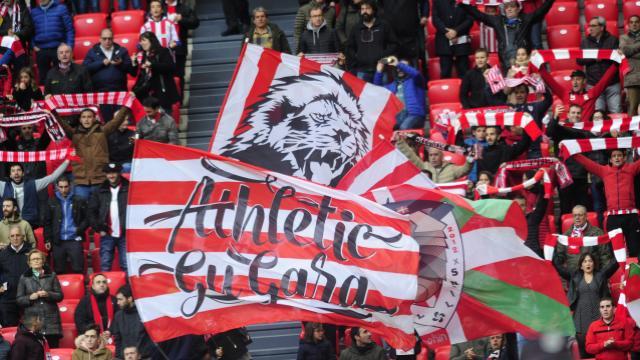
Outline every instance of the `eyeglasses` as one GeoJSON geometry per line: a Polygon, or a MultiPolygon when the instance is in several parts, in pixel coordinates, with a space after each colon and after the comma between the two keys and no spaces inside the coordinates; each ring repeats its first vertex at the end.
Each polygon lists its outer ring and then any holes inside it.
{"type": "Polygon", "coordinates": [[[113,40],[113,37],[101,37],[102,40],[113,40]]]}
{"type": "Polygon", "coordinates": [[[44,261],[44,259],[40,257],[36,258],[33,258],[29,260],[31,261],[44,261]]]}

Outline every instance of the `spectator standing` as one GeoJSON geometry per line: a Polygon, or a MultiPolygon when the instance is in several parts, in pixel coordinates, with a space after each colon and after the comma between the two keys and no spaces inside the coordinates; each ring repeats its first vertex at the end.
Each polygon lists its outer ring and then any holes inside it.
{"type": "Polygon", "coordinates": [[[454,63],[459,78],[463,79],[469,67],[469,63],[468,59],[471,52],[471,40],[469,32],[473,24],[473,20],[461,7],[456,4],[455,0],[435,0],[433,4],[433,10],[432,21],[437,31],[435,39],[436,54],[440,57],[441,78],[451,78],[454,63]]]}
{"type": "Polygon", "coordinates": [[[361,20],[357,27],[353,29],[347,42],[346,51],[347,69],[353,73],[359,78],[368,82],[372,82],[378,61],[384,58],[395,54],[397,49],[397,41],[394,33],[391,27],[385,22],[381,18],[377,17],[377,4],[371,0],[364,0],[360,2],[360,8],[361,20]]]}
{"type": "Polygon", "coordinates": [[[23,219],[29,222],[32,227],[36,228],[40,226],[39,205],[38,192],[44,189],[58,177],[63,174],[70,162],[66,159],[54,172],[47,176],[38,179],[24,177],[24,169],[20,163],[15,163],[10,166],[10,175],[8,181],[0,181],[0,192],[3,198],[15,198],[19,209],[23,219]]]}
{"type": "Polygon", "coordinates": [[[137,67],[137,76],[136,81],[133,87],[133,92],[137,98],[143,100],[149,96],[152,96],[160,99],[162,107],[171,114],[173,104],[180,100],[180,98],[173,77],[175,73],[175,65],[172,57],[168,49],[161,46],[155,34],[151,32],[146,32],[140,35],[140,44],[143,50],[133,58],[133,65],[137,67]]]}
{"type": "Polygon", "coordinates": [[[116,292],[117,303],[120,309],[116,314],[111,328],[111,332],[114,338],[116,349],[116,358],[123,358],[123,349],[136,346],[142,358],[152,357],[156,351],[156,347],[149,337],[140,319],[136,305],[132,295],[130,286],[128,284],[123,286],[116,292]]]}
{"type": "Polygon", "coordinates": [[[304,327],[304,338],[300,340],[298,351],[297,360],[335,360],[336,358],[335,352],[333,346],[325,337],[325,332],[322,323],[307,322],[304,327]]]}
{"type": "MultiPolygon", "coordinates": [[[[544,197],[542,186],[539,184],[534,184],[532,188],[528,189],[528,192],[534,196],[527,201],[526,195],[515,195],[514,200],[522,209],[527,221],[527,237],[524,244],[539,256],[543,257],[543,252],[541,247],[539,238],[540,234],[540,225],[546,215],[548,206],[548,199],[544,197]],[[534,204],[529,212],[528,210],[527,212],[528,202],[534,204]]],[[[531,171],[522,178],[525,179],[532,178],[535,172],[531,171]]]]}
{"type": "Polygon", "coordinates": [[[116,298],[110,294],[110,290],[108,287],[108,281],[105,275],[98,273],[93,276],[89,291],[79,302],[74,314],[74,320],[76,329],[82,329],[95,323],[101,331],[103,339],[106,341],[112,336],[109,330],[114,318],[114,314],[119,310],[117,303],[116,298]]]}
{"type": "Polygon", "coordinates": [[[335,30],[329,26],[323,14],[324,8],[319,4],[314,4],[310,9],[310,20],[307,22],[306,27],[302,32],[298,42],[298,46],[296,53],[300,56],[307,54],[336,53],[340,52],[340,44],[335,30]]]}
{"type": "Polygon", "coordinates": [[[465,109],[484,107],[491,105],[490,93],[491,94],[486,81],[485,73],[489,70],[488,59],[488,54],[487,50],[483,48],[480,48],[475,51],[474,57],[475,61],[475,67],[469,70],[463,77],[460,89],[460,101],[465,109]]]}
{"type": "Polygon", "coordinates": [[[396,128],[402,130],[423,128],[425,120],[425,86],[423,77],[418,70],[411,66],[407,60],[400,61],[394,56],[390,56],[377,64],[373,82],[376,85],[383,86],[396,95],[404,105],[404,109],[396,115],[396,128]],[[383,73],[386,63],[394,69],[394,81],[387,84],[383,84],[383,73]]]}
{"type": "MultiPolygon", "coordinates": [[[[32,124],[20,125],[17,137],[14,131],[10,131],[7,141],[5,143],[6,149],[10,151],[42,151],[46,150],[50,143],[50,138],[47,131],[43,131],[39,138],[34,138],[34,130],[35,126],[32,124]]],[[[46,164],[43,160],[38,162],[24,162],[20,163],[24,171],[24,176],[28,178],[38,178],[46,176],[46,164]]]]}
{"type": "MultiPolygon", "coordinates": [[[[606,29],[606,20],[602,17],[595,17],[589,20],[588,30],[589,34],[586,38],[581,41],[581,49],[613,49],[617,50],[619,47],[619,42],[617,38],[609,33],[606,29]]],[[[606,109],[611,113],[621,113],[620,85],[617,70],[613,77],[607,82],[603,92],[597,99],[595,105],[596,109],[606,109]]],[[[577,64],[585,66],[586,70],[587,80],[588,87],[595,87],[604,76],[607,70],[611,67],[617,68],[611,60],[578,59],[577,64]]]]}
{"type": "Polygon", "coordinates": [[[72,273],[80,274],[84,273],[84,260],[83,244],[85,240],[85,232],[88,227],[87,206],[86,200],[73,194],[70,180],[63,176],[56,180],[56,191],[54,197],[50,198],[43,214],[44,222],[44,233],[47,251],[51,249],[54,263],[54,269],[57,274],[66,274],[67,257],[70,261],[72,273]]]}
{"type": "Polygon", "coordinates": [[[335,3],[334,1],[318,0],[312,0],[305,4],[300,6],[297,12],[294,23],[294,38],[296,43],[299,43],[301,35],[306,30],[311,19],[310,11],[314,8],[320,8],[322,11],[322,15],[325,21],[325,26],[332,29],[335,27],[336,16],[335,3]]]}
{"type": "Polygon", "coordinates": [[[148,97],[142,103],[146,116],[144,117],[138,122],[136,130],[140,138],[165,143],[178,144],[178,138],[176,122],[173,118],[161,109],[160,101],[154,97],[148,97]]]}
{"type": "Polygon", "coordinates": [[[40,83],[44,85],[49,69],[58,65],[57,49],[60,44],[65,43],[70,46],[74,46],[74,31],[72,19],[65,5],[61,4],[54,0],[40,0],[40,6],[34,6],[31,10],[31,16],[33,20],[35,32],[32,41],[33,48],[36,53],[36,58],[37,66],[40,77],[40,83]]]}
{"type": "Polygon", "coordinates": [[[162,0],[151,0],[149,3],[149,14],[147,22],[140,28],[140,34],[147,32],[153,32],[162,46],[171,49],[173,55],[173,51],[179,44],[179,39],[175,23],[174,23],[165,16],[162,0]]]}
{"type": "Polygon", "coordinates": [[[28,43],[34,35],[34,26],[29,7],[28,8],[24,0],[7,0],[0,7],[1,8],[2,20],[0,24],[0,36],[17,36],[20,40],[24,48],[26,48],[28,43]]]}
{"type": "Polygon", "coordinates": [[[76,348],[72,355],[72,360],[111,360],[113,357],[111,350],[107,349],[99,328],[95,323],[84,328],[83,334],[77,337],[75,341],[76,348]]]}
{"type": "MultiPolygon", "coordinates": [[[[532,49],[542,49],[542,33],[541,35],[542,27],[542,18],[538,22],[534,22],[531,27],[531,45],[532,49]]],[[[523,0],[521,4],[522,4],[522,11],[525,13],[533,13],[538,8],[542,5],[542,0],[523,0]]]]}
{"type": "Polygon", "coordinates": [[[131,169],[131,164],[133,156],[134,144],[136,133],[128,127],[130,122],[126,118],[118,128],[118,130],[111,133],[108,137],[109,162],[121,165],[124,173],[129,173],[131,169]]]}
{"type": "Polygon", "coordinates": [[[346,0],[336,20],[336,30],[341,44],[341,48],[345,48],[348,39],[351,33],[354,29],[358,28],[361,22],[360,11],[360,4],[362,0],[346,0]]]}
{"type": "Polygon", "coordinates": [[[262,7],[256,7],[252,13],[252,20],[253,24],[245,34],[243,39],[243,43],[246,42],[258,45],[264,48],[268,48],[285,53],[291,53],[291,50],[285,34],[276,24],[270,22],[268,18],[268,14],[266,9],[262,7]]]}
{"type": "Polygon", "coordinates": [[[27,242],[33,247],[35,247],[35,237],[31,225],[26,221],[20,217],[19,209],[17,205],[17,199],[8,197],[3,200],[2,203],[3,218],[0,224],[0,248],[6,248],[10,243],[10,231],[12,227],[19,227],[27,242]]]}
{"type": "MultiPolygon", "coordinates": [[[[494,28],[489,26],[484,23],[480,23],[479,27],[480,47],[486,49],[490,53],[497,53],[499,48],[497,39],[496,34],[494,28]]],[[[500,11],[499,4],[495,2],[497,0],[488,0],[484,7],[484,13],[491,16],[500,15],[500,11]]]]}
{"type": "Polygon", "coordinates": [[[129,110],[125,108],[121,108],[116,114],[113,120],[108,122],[104,125],[100,125],[96,120],[96,113],[90,109],[83,110],[80,114],[80,123],[75,129],[62,120],[61,123],[67,136],[72,142],[81,161],[73,163],[73,173],[75,185],[74,194],[83,199],[88,200],[90,196],[102,183],[105,179],[105,174],[102,170],[109,160],[107,137],[117,129],[120,125],[130,114],[129,110]]]}
{"type": "MultiPolygon", "coordinates": [[[[528,102],[529,94],[529,87],[525,84],[520,84],[512,89],[509,99],[506,104],[508,106],[514,111],[519,112],[524,112],[530,114],[536,124],[539,128],[543,128],[543,118],[547,113],[552,104],[553,98],[551,91],[547,88],[541,101],[528,102]]],[[[527,159],[534,159],[542,157],[540,146],[543,137],[540,137],[531,144],[527,152],[527,159]]]]}
{"type": "Polygon", "coordinates": [[[21,277],[18,284],[17,295],[16,299],[19,306],[23,308],[25,314],[33,313],[44,319],[43,324],[42,333],[51,348],[57,348],[59,344],[59,340],[62,336],[62,329],[60,315],[57,303],[63,300],[63,294],[56,274],[51,272],[45,266],[46,257],[45,253],[36,249],[32,249],[27,255],[30,268],[21,277]]]}
{"type": "Polygon", "coordinates": [[[116,246],[118,250],[120,263],[121,268],[126,272],[127,268],[126,257],[125,228],[126,211],[128,194],[129,183],[126,179],[122,178],[120,173],[122,169],[118,164],[110,163],[104,167],[103,171],[106,173],[106,179],[93,194],[89,204],[89,213],[92,228],[100,234],[100,255],[101,271],[111,271],[114,254],[116,246]]]}
{"type": "Polygon", "coordinates": [[[486,128],[486,139],[488,146],[483,151],[482,158],[477,160],[478,168],[478,172],[487,171],[493,174],[495,174],[501,163],[513,160],[519,156],[529,148],[531,141],[528,135],[524,134],[521,141],[519,141],[511,145],[508,145],[501,140],[501,127],[491,126],[486,128]]]}
{"type": "Polygon", "coordinates": [[[424,28],[427,24],[430,8],[429,10],[430,0],[377,0],[381,8],[381,15],[394,33],[397,43],[397,47],[395,54],[401,58],[408,59],[417,63],[418,58],[424,61],[424,28]]]}
{"type": "Polygon", "coordinates": [[[225,36],[244,33],[248,29],[250,24],[249,7],[248,0],[223,0],[222,2],[227,28],[220,35],[225,36]]]}
{"type": "Polygon", "coordinates": [[[22,111],[29,111],[33,105],[33,101],[38,101],[45,100],[41,90],[37,85],[35,77],[30,67],[24,67],[18,71],[18,78],[14,86],[13,93],[7,96],[10,100],[14,99],[22,111]]]}
{"type": "Polygon", "coordinates": [[[620,319],[615,319],[615,307],[612,299],[608,297],[599,300],[599,312],[601,317],[593,322],[588,329],[586,349],[589,354],[595,355],[595,360],[626,360],[633,345],[633,335],[634,331],[630,322],[620,319]]]}
{"type": "Polygon", "coordinates": [[[11,244],[0,251],[0,271],[3,281],[7,283],[7,286],[0,286],[1,301],[0,308],[2,315],[1,319],[3,327],[10,327],[19,325],[20,312],[16,300],[17,290],[20,278],[29,268],[27,255],[32,249],[31,245],[25,242],[25,235],[20,227],[15,226],[10,229],[9,240],[11,244]]]}
{"type": "Polygon", "coordinates": [[[627,96],[628,106],[628,115],[633,116],[638,115],[638,107],[640,104],[640,15],[631,15],[628,20],[629,32],[620,37],[620,49],[627,59],[631,68],[629,73],[624,76],[624,85],[627,96]]]}
{"type": "Polygon", "coordinates": [[[72,61],[72,47],[63,43],[58,46],[57,53],[58,62],[56,66],[50,69],[46,75],[45,86],[45,94],[48,98],[51,95],[66,94],[87,93],[92,91],[92,85],[91,78],[87,70],[84,66],[77,64],[72,61]]]}
{"type": "Polygon", "coordinates": [[[45,360],[45,346],[46,340],[41,331],[43,327],[43,319],[39,315],[31,313],[33,314],[25,314],[22,320],[22,324],[18,328],[16,336],[11,348],[9,356],[9,360],[23,360],[27,359],[32,360],[45,360]]]}
{"type": "Polygon", "coordinates": [[[384,349],[372,341],[370,331],[364,328],[354,327],[351,330],[351,345],[340,353],[339,360],[386,360],[387,358],[384,349]]]}
{"type": "Polygon", "coordinates": [[[177,72],[176,74],[181,80],[181,88],[184,88],[184,81],[183,81],[186,62],[188,51],[188,39],[189,31],[198,28],[200,23],[195,11],[188,6],[183,1],[177,0],[165,0],[165,4],[167,9],[167,18],[175,24],[178,35],[179,42],[174,51],[177,72]]]}

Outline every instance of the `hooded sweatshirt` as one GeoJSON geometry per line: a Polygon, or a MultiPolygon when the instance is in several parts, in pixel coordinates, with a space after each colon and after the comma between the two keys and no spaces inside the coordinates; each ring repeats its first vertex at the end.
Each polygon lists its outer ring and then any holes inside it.
{"type": "Polygon", "coordinates": [[[307,24],[306,28],[301,35],[296,54],[301,52],[306,54],[329,53],[335,53],[339,51],[339,40],[336,32],[327,25],[326,20],[317,28],[313,27],[310,20],[307,24]]]}

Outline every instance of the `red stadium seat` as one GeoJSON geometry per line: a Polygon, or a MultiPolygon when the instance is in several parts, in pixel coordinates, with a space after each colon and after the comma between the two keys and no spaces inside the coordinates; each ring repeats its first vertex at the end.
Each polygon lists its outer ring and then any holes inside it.
{"type": "Polygon", "coordinates": [[[594,17],[600,16],[604,17],[608,21],[618,21],[618,13],[617,0],[586,0],[584,9],[585,19],[587,22],[594,17]]]}
{"type": "Polygon", "coordinates": [[[119,11],[111,13],[111,26],[114,34],[135,33],[140,33],[140,29],[145,21],[145,16],[144,11],[140,10],[127,10],[123,11],[119,11]]]}
{"type": "Polygon", "coordinates": [[[633,15],[639,15],[640,17],[640,0],[625,0],[623,1],[622,10],[623,14],[625,23],[627,22],[629,17],[633,15]]]}
{"type": "Polygon", "coordinates": [[[547,14],[545,18],[547,26],[563,25],[568,24],[577,24],[579,21],[579,11],[577,2],[573,1],[574,2],[561,1],[563,2],[557,2],[552,6],[550,10],[547,14]]]}
{"type": "Polygon", "coordinates": [[[435,35],[429,35],[427,38],[426,42],[425,47],[429,56],[429,57],[433,57],[437,56],[435,48],[435,35]]]}
{"type": "Polygon", "coordinates": [[[547,40],[549,44],[549,48],[559,48],[580,47],[581,38],[580,29],[578,24],[571,25],[567,25],[547,26],[547,40]]]}
{"type": "MultiPolygon", "coordinates": [[[[572,214],[564,214],[561,218],[561,232],[563,233],[569,229],[573,224],[573,219],[572,214]]],[[[597,212],[588,212],[587,215],[587,220],[592,226],[599,227],[597,216],[597,212]]]]}
{"type": "Polygon", "coordinates": [[[77,336],[77,332],[75,324],[62,324],[62,336],[63,336],[60,340],[59,344],[60,348],[68,348],[70,349],[75,348],[75,339],[77,336]]]}
{"type": "Polygon", "coordinates": [[[555,234],[558,233],[555,223],[555,219],[553,215],[547,215],[547,219],[549,224],[549,231],[551,234],[555,234]]]}
{"type": "Polygon", "coordinates": [[[17,327],[4,327],[0,329],[0,334],[2,335],[3,339],[7,341],[11,344],[14,340],[18,329],[17,327]]]}
{"type": "Polygon", "coordinates": [[[428,79],[431,80],[437,80],[441,79],[441,75],[440,58],[438,57],[430,57],[427,62],[427,67],[428,79]]]}
{"type": "MultiPolygon", "coordinates": [[[[113,294],[122,286],[126,284],[126,273],[122,271],[116,271],[104,272],[100,271],[96,273],[103,274],[107,279],[108,285],[111,292],[113,294]]],[[[93,279],[95,273],[90,276],[90,284],[93,279]]]]}
{"type": "Polygon", "coordinates": [[[99,43],[99,37],[77,37],[75,40],[75,45],[73,49],[73,56],[75,62],[81,64],[89,50],[96,44],[99,43]]]}
{"type": "Polygon", "coordinates": [[[102,30],[107,28],[107,13],[89,13],[87,14],[82,14],[74,16],[74,21],[75,37],[85,37],[100,36],[102,30]]]}
{"type": "Polygon", "coordinates": [[[74,314],[80,300],[76,299],[65,299],[58,303],[59,312],[60,314],[62,323],[74,324],[74,314]]]}
{"type": "Polygon", "coordinates": [[[444,79],[442,80],[428,81],[428,97],[430,105],[444,103],[453,103],[459,101],[459,91],[461,83],[461,79],[444,79]]]}
{"type": "Polygon", "coordinates": [[[57,276],[59,281],[64,295],[64,299],[69,300],[76,299],[74,300],[79,300],[85,295],[84,276],[81,274],[62,274],[57,276]]]}
{"type": "Polygon", "coordinates": [[[571,80],[570,75],[572,71],[573,70],[562,70],[560,71],[555,71],[551,72],[552,77],[564,88],[568,90],[571,89],[571,80]]]}
{"type": "Polygon", "coordinates": [[[139,33],[126,33],[122,34],[114,34],[114,42],[123,47],[126,48],[130,56],[136,54],[138,50],[137,51],[137,46],[139,42],[139,33]]]}
{"type": "MultiPolygon", "coordinates": [[[[101,272],[101,262],[100,257],[99,248],[95,248],[90,251],[92,268],[94,272],[101,272]]],[[[117,271],[121,270],[119,260],[118,251],[116,250],[113,261],[112,266],[112,270],[117,271]]]]}
{"type": "Polygon", "coordinates": [[[51,359],[54,360],[72,360],[72,355],[74,351],[74,348],[58,348],[54,349],[50,349],[51,359]]]}

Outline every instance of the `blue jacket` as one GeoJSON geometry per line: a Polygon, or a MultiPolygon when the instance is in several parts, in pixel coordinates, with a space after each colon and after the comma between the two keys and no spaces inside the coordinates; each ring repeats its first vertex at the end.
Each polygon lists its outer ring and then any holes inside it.
{"type": "MultiPolygon", "coordinates": [[[[404,88],[404,103],[406,111],[411,115],[421,117],[425,116],[425,91],[423,78],[419,71],[412,67],[403,63],[399,62],[397,68],[401,71],[405,73],[407,77],[403,82],[404,88]]],[[[376,71],[373,81],[375,85],[383,86],[383,74],[384,73],[376,71]]],[[[394,81],[384,85],[385,89],[386,88],[395,94],[397,92],[398,82],[394,81]]]]}
{"type": "Polygon", "coordinates": [[[35,29],[35,35],[32,40],[32,45],[43,49],[56,48],[62,41],[72,47],[74,44],[74,34],[73,21],[65,5],[61,5],[52,0],[49,6],[45,7],[39,6],[32,8],[31,14],[35,29]]]}
{"type": "Polygon", "coordinates": [[[92,79],[92,83],[95,91],[125,91],[127,88],[127,73],[132,72],[132,66],[130,57],[126,48],[114,43],[113,46],[113,52],[111,60],[119,58],[123,61],[119,66],[111,65],[105,66],[103,61],[107,58],[101,49],[99,43],[93,46],[84,59],[83,64],[90,74],[92,79]]]}
{"type": "Polygon", "coordinates": [[[60,239],[75,239],[77,236],[77,229],[73,215],[72,207],[73,201],[73,195],[70,195],[65,198],[56,190],[55,195],[59,202],[61,206],[62,217],[62,221],[60,225],[60,239]]]}
{"type": "MultiPolygon", "coordinates": [[[[483,147],[484,148],[488,147],[488,143],[484,140],[480,141],[478,140],[474,137],[471,137],[464,140],[464,144],[467,146],[472,146],[478,143],[480,143],[483,147]]],[[[475,183],[477,181],[478,177],[478,169],[477,162],[474,161],[471,171],[469,172],[468,179],[469,180],[475,183]]]]}

